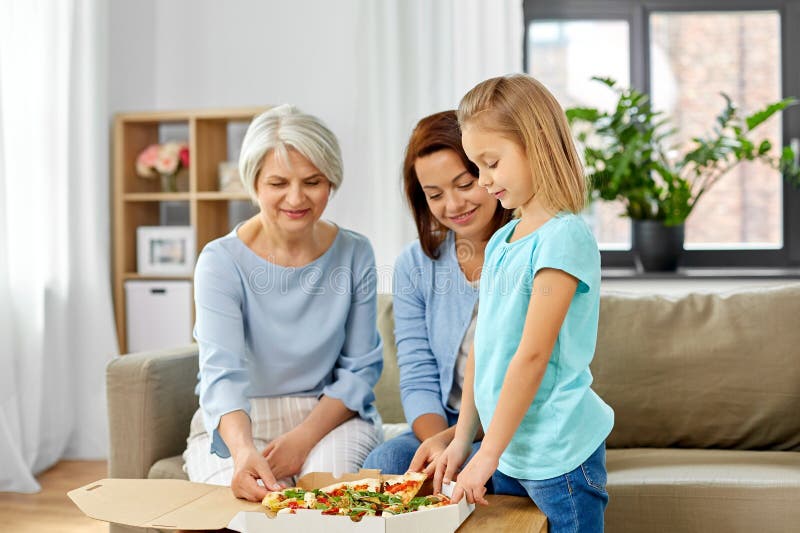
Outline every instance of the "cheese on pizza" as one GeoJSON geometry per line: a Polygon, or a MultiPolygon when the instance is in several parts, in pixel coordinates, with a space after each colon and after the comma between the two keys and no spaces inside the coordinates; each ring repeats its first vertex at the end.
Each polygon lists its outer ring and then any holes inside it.
{"type": "Polygon", "coordinates": [[[418,472],[407,472],[406,474],[384,481],[384,492],[399,496],[402,500],[403,504],[408,505],[419,491],[427,478],[426,474],[418,472]]]}

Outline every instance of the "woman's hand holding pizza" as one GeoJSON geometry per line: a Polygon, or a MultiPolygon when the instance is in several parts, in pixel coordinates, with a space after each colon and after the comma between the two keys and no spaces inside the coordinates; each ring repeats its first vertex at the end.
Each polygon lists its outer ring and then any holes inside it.
{"type": "Polygon", "coordinates": [[[268,462],[258,451],[255,446],[242,448],[233,455],[234,469],[231,485],[232,492],[237,498],[241,498],[256,502],[262,500],[269,490],[281,490],[282,486],[277,481],[271,470],[268,462]],[[263,482],[264,486],[258,484],[259,479],[263,482]]]}

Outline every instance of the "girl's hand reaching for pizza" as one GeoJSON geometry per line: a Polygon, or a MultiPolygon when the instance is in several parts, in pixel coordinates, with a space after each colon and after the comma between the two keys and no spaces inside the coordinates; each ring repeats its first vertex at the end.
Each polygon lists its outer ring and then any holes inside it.
{"type": "Polygon", "coordinates": [[[263,457],[267,460],[272,472],[278,480],[299,474],[309,453],[316,443],[310,441],[299,426],[271,441],[262,452],[263,457]]]}
{"type": "Polygon", "coordinates": [[[277,491],[283,488],[277,481],[271,470],[268,462],[258,451],[255,447],[251,446],[239,451],[233,456],[234,466],[234,472],[231,484],[231,489],[236,497],[259,503],[269,491],[277,491]],[[258,480],[262,481],[264,486],[258,485],[258,480]]]}
{"type": "Polygon", "coordinates": [[[465,495],[469,503],[479,503],[484,505],[488,505],[488,501],[484,498],[486,491],[486,484],[498,467],[499,459],[484,451],[479,450],[457,476],[457,483],[452,495],[452,499],[453,503],[457,503],[465,495]]]}
{"type": "Polygon", "coordinates": [[[433,485],[434,493],[439,493],[443,483],[448,483],[454,479],[459,469],[468,458],[472,450],[472,446],[471,442],[459,440],[454,438],[447,447],[438,457],[435,462],[435,471],[433,485]]]}

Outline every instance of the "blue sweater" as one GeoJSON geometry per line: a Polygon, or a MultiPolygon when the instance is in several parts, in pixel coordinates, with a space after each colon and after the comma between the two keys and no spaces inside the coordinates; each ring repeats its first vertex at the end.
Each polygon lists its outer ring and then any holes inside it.
{"type": "Polygon", "coordinates": [[[447,413],[456,414],[447,404],[453,381],[454,368],[460,345],[470,324],[479,292],[469,284],[457,261],[454,234],[450,231],[439,249],[439,259],[435,261],[426,256],[417,240],[406,247],[396,261],[393,282],[393,302],[398,362],[400,370],[401,399],[407,421],[410,425],[422,414],[435,413],[448,420],[447,413]]]}
{"type": "Polygon", "coordinates": [[[196,320],[194,334],[199,346],[199,382],[195,391],[199,394],[206,430],[213,435],[211,451],[223,458],[231,454],[217,431],[221,415],[238,410],[250,411],[249,398],[288,396],[327,396],[338,399],[366,420],[379,424],[381,419],[373,405],[373,390],[382,370],[382,343],[376,328],[376,273],[372,248],[366,237],[340,227],[333,243],[321,257],[302,267],[280,267],[258,256],[237,237],[236,230],[206,245],[198,259],[195,272],[196,320]]]}

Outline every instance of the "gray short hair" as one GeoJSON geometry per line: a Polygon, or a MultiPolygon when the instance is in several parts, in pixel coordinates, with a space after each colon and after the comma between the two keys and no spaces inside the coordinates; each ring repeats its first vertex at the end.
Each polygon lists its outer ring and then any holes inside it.
{"type": "Polygon", "coordinates": [[[278,157],[287,160],[289,148],[294,149],[310,161],[331,182],[333,191],[339,188],[343,179],[343,169],[341,151],[336,137],[319,118],[302,112],[292,105],[285,104],[270,109],[254,118],[247,129],[242,145],[239,160],[240,176],[246,190],[254,201],[256,197],[255,184],[264,158],[271,150],[275,150],[278,157]]]}

